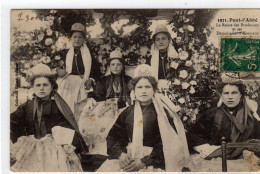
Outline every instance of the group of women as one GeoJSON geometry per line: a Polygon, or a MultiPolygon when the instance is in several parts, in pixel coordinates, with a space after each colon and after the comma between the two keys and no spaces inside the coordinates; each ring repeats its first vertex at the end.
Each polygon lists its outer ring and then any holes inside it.
{"type": "MultiPolygon", "coordinates": [[[[71,38],[73,46],[68,50],[64,50],[59,53],[65,64],[64,70],[58,72],[57,85],[55,79],[55,75],[46,65],[40,64],[33,68],[29,77],[35,97],[19,107],[11,116],[11,129],[10,138],[13,144],[22,136],[34,135],[38,139],[42,138],[47,134],[52,134],[52,127],[59,126],[75,130],[74,137],[72,143],[76,148],[75,152],[79,154],[88,153],[88,148],[78,129],[75,111],[80,103],[90,98],[100,101],[112,98],[118,98],[118,104],[120,108],[126,107],[116,120],[107,137],[107,149],[108,159],[97,171],[110,171],[106,168],[117,169],[121,171],[141,171],[150,167],[167,171],[181,171],[189,165],[190,152],[194,150],[205,157],[221,146],[221,137],[225,137],[227,142],[244,142],[250,139],[260,139],[259,117],[256,111],[256,107],[245,95],[244,85],[240,82],[222,82],[220,88],[220,101],[217,107],[205,112],[190,130],[186,132],[180,119],[174,111],[174,104],[165,96],[157,92],[158,80],[166,78],[169,69],[170,57],[179,57],[171,41],[171,37],[165,25],[158,25],[153,36],[154,44],[152,52],[151,66],[144,64],[137,67],[132,78],[125,74],[125,67],[120,50],[112,51],[108,60],[108,72],[102,78],[98,63],[91,55],[87,46],[84,42],[86,29],[81,23],[74,23],[71,29],[71,38]],[[114,161],[112,167],[110,161],[114,161]]],[[[230,158],[238,158],[242,151],[241,148],[231,150],[228,154],[230,158]]]]}

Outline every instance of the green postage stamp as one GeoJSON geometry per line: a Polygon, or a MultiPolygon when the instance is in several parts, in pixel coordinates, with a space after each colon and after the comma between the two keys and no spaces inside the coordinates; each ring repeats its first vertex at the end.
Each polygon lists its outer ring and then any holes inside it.
{"type": "Polygon", "coordinates": [[[221,38],[220,62],[220,70],[222,71],[243,72],[260,72],[260,39],[242,38],[221,38]]]}

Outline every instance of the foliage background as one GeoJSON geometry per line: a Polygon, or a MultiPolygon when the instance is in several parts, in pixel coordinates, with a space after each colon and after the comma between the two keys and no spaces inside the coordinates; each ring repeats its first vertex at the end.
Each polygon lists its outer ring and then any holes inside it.
{"type": "MultiPolygon", "coordinates": [[[[120,9],[116,10],[108,9],[104,10],[100,9],[92,10],[24,10],[20,12],[13,10],[13,18],[16,18],[15,22],[11,22],[11,78],[15,77],[11,87],[11,94],[15,102],[16,106],[23,102],[19,98],[19,91],[27,89],[31,86],[26,82],[26,72],[33,66],[41,62],[50,66],[53,71],[65,64],[59,57],[54,55],[56,52],[70,47],[70,28],[73,23],[79,22],[85,25],[87,29],[86,41],[92,55],[100,64],[100,69],[104,74],[106,71],[106,61],[111,51],[120,47],[128,69],[133,69],[136,65],[144,63],[149,63],[151,58],[150,48],[153,43],[152,39],[153,29],[157,24],[162,23],[166,24],[172,35],[172,43],[179,54],[179,58],[175,59],[170,58],[170,64],[168,68],[168,78],[171,82],[170,85],[163,82],[159,84],[163,93],[169,97],[176,106],[176,113],[181,117],[187,129],[194,123],[201,113],[213,106],[215,106],[218,100],[217,87],[221,75],[218,70],[218,63],[219,49],[209,42],[210,33],[213,29],[210,22],[218,10],[212,10],[200,9],[195,10],[175,9],[162,11],[154,9],[147,10],[127,9],[120,9]],[[17,24],[21,22],[29,24],[32,21],[38,21],[37,27],[29,26],[27,30],[21,30],[17,24]]],[[[252,100],[259,100],[259,84],[255,82],[247,84],[247,92],[252,100]]],[[[30,92],[26,90],[25,95],[28,100],[30,92]]]]}

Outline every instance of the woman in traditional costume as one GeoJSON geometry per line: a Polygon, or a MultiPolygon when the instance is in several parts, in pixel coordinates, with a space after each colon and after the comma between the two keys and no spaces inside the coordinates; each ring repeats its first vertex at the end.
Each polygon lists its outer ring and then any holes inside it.
{"type": "MultiPolygon", "coordinates": [[[[251,139],[260,139],[260,119],[257,113],[257,103],[253,101],[248,99],[245,95],[245,87],[243,83],[239,80],[235,80],[224,75],[222,77],[223,81],[220,85],[220,100],[217,107],[210,109],[204,113],[190,130],[188,134],[188,138],[189,146],[199,153],[201,153],[202,157],[206,157],[210,154],[215,150],[220,147],[222,141],[222,137],[224,137],[226,142],[245,142],[251,139]]],[[[231,149],[227,151],[228,157],[230,159],[239,157],[244,149],[238,148],[236,149],[231,149]]]]}
{"type": "Polygon", "coordinates": [[[52,134],[52,128],[58,126],[72,130],[74,130],[75,133],[72,141],[72,145],[76,147],[75,152],[79,153],[82,152],[87,152],[88,148],[85,143],[80,133],[78,128],[74,117],[70,109],[66,103],[56,92],[57,85],[54,78],[54,74],[53,74],[48,66],[43,64],[39,64],[31,69],[28,77],[33,89],[34,93],[34,98],[19,106],[15,112],[11,113],[10,122],[10,138],[12,143],[16,143],[19,137],[33,135],[36,139],[40,139],[44,137],[48,134],[52,134]]]}
{"type": "Polygon", "coordinates": [[[172,43],[172,39],[170,34],[168,30],[165,25],[158,25],[155,30],[153,37],[154,44],[152,45],[151,52],[152,56],[151,61],[151,66],[154,72],[154,75],[157,80],[163,79],[167,79],[167,74],[169,73],[170,65],[170,59],[178,58],[178,54],[174,47],[172,43]]]}
{"type": "Polygon", "coordinates": [[[113,127],[111,129],[108,135],[107,140],[108,154],[110,159],[119,159],[119,163],[115,161],[115,166],[111,166],[109,161],[105,162],[98,171],[110,171],[114,170],[133,171],[142,171],[148,168],[146,171],[156,171],[156,169],[171,171],[182,171],[183,167],[189,162],[189,155],[184,128],[182,123],[176,113],[172,110],[173,106],[169,99],[155,92],[157,88],[157,81],[152,75],[151,66],[143,64],[137,67],[134,72],[134,78],[130,81],[130,85],[135,95],[135,100],[134,104],[126,108],[119,116],[113,127]]]}
{"type": "Polygon", "coordinates": [[[128,84],[131,79],[132,78],[126,75],[125,74],[125,64],[121,54],[120,50],[115,50],[110,53],[110,56],[108,60],[108,70],[105,76],[101,78],[97,82],[95,87],[94,88],[94,92],[93,98],[97,101],[103,101],[112,98],[117,98],[118,100],[118,108],[122,108],[126,106],[127,101],[129,105],[130,103],[130,91],[128,87],[128,84]]]}
{"type": "Polygon", "coordinates": [[[61,96],[67,103],[70,107],[73,113],[75,114],[78,105],[87,98],[88,91],[94,84],[96,79],[97,79],[101,76],[100,67],[97,61],[91,57],[91,55],[87,46],[84,42],[85,34],[85,27],[80,23],[74,23],[71,28],[71,33],[72,47],[68,50],[63,50],[55,54],[61,56],[61,59],[64,60],[65,66],[65,70],[59,70],[58,74],[61,78],[57,79],[58,87],[58,92],[61,96]]]}

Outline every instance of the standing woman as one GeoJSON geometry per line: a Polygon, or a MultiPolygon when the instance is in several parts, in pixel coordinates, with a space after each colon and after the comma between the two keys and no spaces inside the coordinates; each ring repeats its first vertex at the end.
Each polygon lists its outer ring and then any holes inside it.
{"type": "Polygon", "coordinates": [[[153,36],[154,45],[152,45],[151,51],[152,55],[151,62],[151,66],[154,72],[154,75],[157,80],[163,79],[167,79],[167,75],[170,68],[170,58],[178,58],[178,54],[173,46],[171,41],[172,39],[170,34],[168,31],[168,30],[165,25],[158,25],[155,30],[155,32],[153,36]]]}
{"type": "Polygon", "coordinates": [[[64,50],[59,53],[64,61],[65,65],[65,69],[63,73],[58,74],[61,78],[58,79],[57,82],[59,86],[58,88],[58,92],[64,99],[70,107],[75,115],[77,107],[80,103],[86,99],[88,94],[87,90],[90,90],[94,83],[96,78],[97,79],[101,76],[99,65],[95,60],[91,58],[91,55],[87,46],[84,42],[86,31],[84,26],[80,23],[74,23],[71,28],[71,33],[72,47],[68,50],[64,50]]]}
{"type": "Polygon", "coordinates": [[[108,60],[108,71],[107,75],[106,75],[99,80],[97,82],[94,91],[94,95],[93,97],[98,101],[103,101],[110,98],[118,98],[118,108],[122,108],[126,106],[127,101],[129,105],[130,103],[130,99],[129,94],[130,96],[130,91],[128,87],[128,84],[131,79],[132,78],[126,75],[125,74],[125,67],[124,60],[123,60],[121,52],[119,50],[115,50],[110,53],[110,56],[108,60]]]}
{"type": "Polygon", "coordinates": [[[173,104],[166,98],[155,92],[157,88],[157,81],[152,75],[151,67],[144,64],[137,67],[134,73],[134,78],[130,81],[130,85],[135,95],[135,100],[134,104],[126,108],[119,116],[116,122],[109,132],[107,139],[108,154],[111,159],[119,159],[119,167],[108,165],[109,161],[100,168],[99,171],[105,171],[109,168],[131,172],[134,171],[139,171],[147,168],[160,169],[173,172],[182,171],[183,167],[186,166],[189,159],[189,155],[184,128],[181,121],[175,112],[171,109],[173,104]]]}

